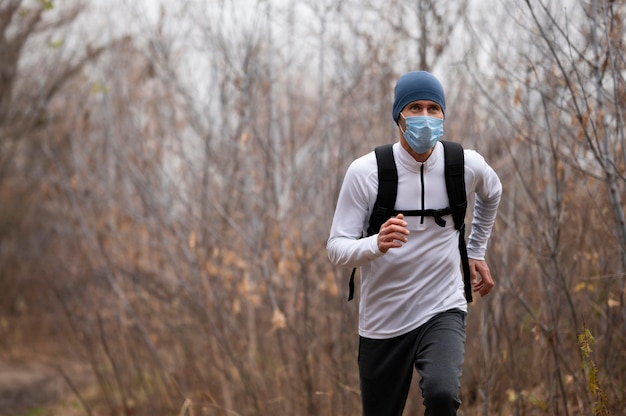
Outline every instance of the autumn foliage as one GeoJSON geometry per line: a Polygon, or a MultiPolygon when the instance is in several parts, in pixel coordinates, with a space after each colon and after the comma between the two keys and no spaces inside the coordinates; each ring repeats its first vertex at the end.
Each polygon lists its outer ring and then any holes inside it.
{"type": "MultiPolygon", "coordinates": [[[[621,414],[626,407],[626,228],[623,197],[626,193],[624,4],[606,1],[579,2],[567,12],[549,2],[523,1],[507,10],[491,9],[499,21],[482,21],[467,2],[420,2],[420,8],[397,2],[367,1],[356,10],[346,2],[251,2],[247,14],[226,0],[211,8],[194,1],[149,13],[136,4],[103,9],[71,2],[4,0],[0,8],[0,359],[17,362],[40,361],[56,369],[71,388],[66,402],[80,414],[168,415],[360,415],[357,363],[357,300],[346,303],[348,271],[331,268],[324,246],[341,180],[350,161],[397,136],[390,114],[392,84],[400,73],[419,66],[439,74],[447,90],[446,135],[483,154],[502,178],[504,195],[487,258],[497,283],[493,293],[470,306],[462,394],[464,415],[621,414]]],[[[422,400],[415,381],[406,414],[418,414],[422,400]]],[[[48,414],[70,414],[51,403],[48,414]]]]}

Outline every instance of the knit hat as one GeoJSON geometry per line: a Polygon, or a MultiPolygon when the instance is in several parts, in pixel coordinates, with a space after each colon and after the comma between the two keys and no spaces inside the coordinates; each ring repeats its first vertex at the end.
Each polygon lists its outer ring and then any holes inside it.
{"type": "Polygon", "coordinates": [[[400,113],[406,105],[414,101],[421,100],[429,100],[435,102],[440,105],[445,116],[445,100],[443,88],[440,82],[431,73],[424,71],[413,71],[402,75],[397,81],[394,92],[394,100],[392,114],[394,120],[397,124],[400,113]]]}

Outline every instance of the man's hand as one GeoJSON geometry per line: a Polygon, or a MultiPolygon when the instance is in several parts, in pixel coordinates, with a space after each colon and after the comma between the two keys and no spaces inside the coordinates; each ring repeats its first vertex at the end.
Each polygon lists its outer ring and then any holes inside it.
{"type": "Polygon", "coordinates": [[[474,293],[475,292],[478,292],[482,297],[488,294],[495,285],[488,266],[484,260],[476,260],[469,258],[470,275],[474,293]]]}
{"type": "Polygon", "coordinates": [[[404,215],[400,213],[395,217],[390,218],[384,223],[382,225],[378,234],[377,241],[378,247],[381,252],[386,253],[391,248],[396,248],[401,247],[404,243],[408,241],[407,237],[410,233],[406,226],[408,225],[404,220],[404,215]]]}

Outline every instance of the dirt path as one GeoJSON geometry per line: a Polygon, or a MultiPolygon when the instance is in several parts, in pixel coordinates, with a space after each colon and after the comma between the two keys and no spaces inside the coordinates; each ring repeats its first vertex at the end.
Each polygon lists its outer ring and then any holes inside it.
{"type": "Polygon", "coordinates": [[[43,365],[34,363],[22,364],[11,363],[0,360],[0,416],[11,416],[32,407],[39,406],[57,401],[61,398],[65,387],[62,377],[43,365]]]}

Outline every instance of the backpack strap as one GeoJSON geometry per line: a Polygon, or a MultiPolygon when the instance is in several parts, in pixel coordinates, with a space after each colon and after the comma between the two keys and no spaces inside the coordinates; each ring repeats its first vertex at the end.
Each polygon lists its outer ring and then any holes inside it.
{"type": "Polygon", "coordinates": [[[459,230],[463,226],[467,207],[467,201],[464,177],[464,152],[462,146],[458,143],[440,140],[444,147],[445,166],[444,171],[449,202],[456,230],[459,230]]]}
{"type": "MultiPolygon", "coordinates": [[[[376,234],[384,222],[389,218],[394,216],[398,177],[393,152],[393,144],[389,143],[375,148],[378,172],[378,185],[377,198],[371,215],[369,221],[369,226],[367,232],[368,236],[376,234]]],[[[353,268],[349,282],[349,290],[348,301],[353,300],[355,284],[354,283],[356,268],[353,268]]]]}
{"type": "Polygon", "coordinates": [[[395,215],[395,206],[397,191],[398,179],[394,156],[393,155],[393,144],[389,143],[375,148],[375,152],[378,166],[378,189],[377,198],[369,221],[369,225],[367,235],[370,236],[377,233],[384,222],[391,217],[395,215]]]}
{"type": "Polygon", "coordinates": [[[459,248],[464,280],[465,296],[468,303],[472,303],[472,291],[468,256],[465,238],[465,218],[467,207],[467,200],[464,176],[464,152],[462,146],[458,143],[441,140],[444,146],[445,164],[445,173],[446,185],[451,212],[454,221],[455,227],[459,232],[459,248]]]}

